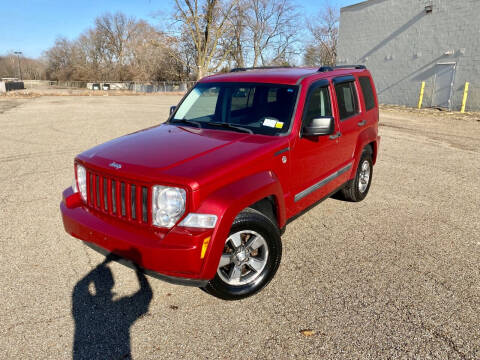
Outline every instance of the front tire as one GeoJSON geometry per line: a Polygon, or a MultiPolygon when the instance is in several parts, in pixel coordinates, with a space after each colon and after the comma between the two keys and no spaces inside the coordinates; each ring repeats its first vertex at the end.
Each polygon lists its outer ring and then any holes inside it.
{"type": "Polygon", "coordinates": [[[240,213],[234,221],[229,236],[226,241],[217,272],[216,276],[210,280],[204,289],[213,296],[226,300],[238,300],[255,294],[265,287],[271,280],[275,274],[281,261],[282,247],[279,228],[269,218],[256,210],[249,208],[240,213]]]}

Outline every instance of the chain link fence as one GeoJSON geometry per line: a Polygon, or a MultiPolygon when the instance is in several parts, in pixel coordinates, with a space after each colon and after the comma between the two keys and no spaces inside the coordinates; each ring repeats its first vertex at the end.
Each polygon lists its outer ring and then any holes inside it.
{"type": "Polygon", "coordinates": [[[131,83],[129,86],[129,90],[136,92],[143,92],[147,93],[160,92],[186,92],[195,85],[195,81],[188,81],[184,82],[159,82],[144,84],[146,83],[131,83]]]}
{"type": "Polygon", "coordinates": [[[120,90],[144,93],[167,92],[186,92],[195,85],[196,81],[180,81],[176,82],[172,81],[158,82],[127,82],[105,81],[94,82],[72,81],[60,81],[38,80],[24,80],[25,87],[28,89],[43,88],[71,88],[78,89],[101,90],[107,91],[110,90],[120,90]]]}

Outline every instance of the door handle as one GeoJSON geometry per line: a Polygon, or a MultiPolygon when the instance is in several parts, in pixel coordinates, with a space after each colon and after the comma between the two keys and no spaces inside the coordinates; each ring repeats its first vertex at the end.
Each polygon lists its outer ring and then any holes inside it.
{"type": "Polygon", "coordinates": [[[366,124],[366,120],[363,120],[357,123],[357,125],[361,127],[365,125],[366,124]]]}
{"type": "Polygon", "coordinates": [[[332,135],[329,136],[329,138],[330,140],[334,140],[340,137],[341,136],[341,132],[337,132],[336,134],[332,135]]]}

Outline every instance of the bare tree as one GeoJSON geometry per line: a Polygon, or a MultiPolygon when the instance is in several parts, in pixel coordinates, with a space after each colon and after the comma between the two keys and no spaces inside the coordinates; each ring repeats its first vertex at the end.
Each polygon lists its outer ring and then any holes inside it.
{"type": "Polygon", "coordinates": [[[65,38],[60,38],[56,39],[54,46],[45,52],[45,57],[48,63],[47,68],[47,78],[54,80],[67,80],[73,78],[74,66],[73,51],[74,44],[73,44],[65,38]]]}
{"type": "Polygon", "coordinates": [[[128,78],[127,70],[125,66],[131,58],[131,54],[129,50],[128,44],[134,34],[137,27],[137,24],[134,18],[130,18],[121,13],[112,14],[108,13],[95,19],[95,27],[96,33],[103,46],[103,61],[107,62],[110,66],[114,68],[114,75],[116,79],[121,80],[128,78]]]}
{"type": "Polygon", "coordinates": [[[170,29],[162,31],[143,20],[137,20],[120,13],[113,14],[108,13],[95,19],[93,28],[88,29],[72,42],[60,37],[51,49],[45,52],[48,65],[48,74],[52,79],[89,81],[96,80],[124,81],[129,80],[166,80],[170,79],[183,80],[192,76],[198,79],[208,73],[220,70],[227,71],[232,66],[243,67],[249,64],[254,66],[272,64],[284,65],[289,63],[297,42],[297,15],[292,0],[175,0],[175,23],[173,34],[170,29]]]}
{"type": "Polygon", "coordinates": [[[290,0],[246,0],[247,7],[246,12],[246,43],[250,46],[252,62],[252,66],[265,65],[268,63],[278,63],[284,62],[295,43],[298,23],[294,5],[290,0]]]}
{"type": "Polygon", "coordinates": [[[137,20],[118,13],[114,15],[106,14],[96,19],[94,27],[87,30],[72,42],[59,37],[53,47],[44,53],[48,64],[48,74],[51,79],[59,80],[104,81],[119,81],[138,80],[142,81],[177,80],[185,80],[187,71],[186,67],[179,61],[171,56],[173,50],[179,43],[178,39],[168,36],[143,20],[137,20]]]}
{"type": "Polygon", "coordinates": [[[129,65],[133,80],[143,80],[143,81],[168,79],[185,80],[185,68],[182,63],[174,57],[170,56],[170,48],[176,44],[176,39],[168,36],[144,21],[140,21],[136,25],[135,33],[132,37],[128,45],[132,55],[129,65]]]}
{"type": "Polygon", "coordinates": [[[19,60],[15,54],[9,54],[4,56],[0,56],[0,78],[7,77],[17,77],[18,73],[18,59],[21,63],[21,69],[24,80],[25,79],[41,80],[46,78],[46,66],[44,62],[38,59],[34,59],[27,57],[22,56],[19,60]]]}
{"type": "MultiPolygon", "coordinates": [[[[303,61],[305,65],[317,67],[322,65],[323,63],[324,65],[324,58],[320,47],[314,44],[308,44],[305,48],[303,56],[303,61]]],[[[331,65],[326,65],[329,66],[331,65]]]]}
{"type": "Polygon", "coordinates": [[[314,40],[312,44],[307,45],[304,60],[307,65],[319,65],[332,66],[336,65],[339,18],[339,13],[338,8],[332,6],[327,2],[313,22],[309,22],[308,28],[314,40]]]}
{"type": "Polygon", "coordinates": [[[110,77],[109,74],[109,69],[104,61],[105,51],[101,38],[95,29],[90,29],[85,32],[73,43],[71,55],[72,56],[71,63],[73,70],[72,79],[79,80],[88,80],[92,79],[105,80],[110,77]]]}
{"type": "Polygon", "coordinates": [[[232,29],[230,41],[226,45],[226,49],[230,51],[229,67],[232,67],[233,62],[233,67],[237,67],[241,68],[245,67],[245,53],[246,47],[244,46],[245,42],[245,38],[247,17],[247,10],[248,0],[240,0],[236,5],[232,14],[231,19],[232,29]]]}
{"type": "MultiPolygon", "coordinates": [[[[196,68],[196,78],[199,79],[209,72],[217,70],[225,61],[227,57],[230,53],[230,49],[224,47],[225,43],[223,40],[230,35],[231,27],[230,17],[238,0],[175,0],[176,13],[174,18],[182,25],[182,31],[183,39],[191,43],[194,51],[194,61],[196,68]]],[[[180,60],[185,61],[181,57],[177,55],[180,60]]]]}

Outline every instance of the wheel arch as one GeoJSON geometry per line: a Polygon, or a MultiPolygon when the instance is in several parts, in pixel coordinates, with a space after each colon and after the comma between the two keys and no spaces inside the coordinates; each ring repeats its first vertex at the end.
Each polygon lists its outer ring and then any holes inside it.
{"type": "Polygon", "coordinates": [[[354,162],[349,180],[354,179],[360,159],[363,151],[367,146],[371,148],[372,152],[372,163],[375,164],[377,155],[378,143],[379,139],[378,136],[377,131],[374,127],[369,127],[359,134],[356,145],[354,162]]]}
{"type": "Polygon", "coordinates": [[[278,220],[281,215],[279,212],[278,202],[275,195],[270,195],[266,197],[248,206],[248,207],[256,210],[266,216],[280,229],[281,227],[278,220]]]}
{"type": "Polygon", "coordinates": [[[378,148],[378,144],[377,141],[372,141],[365,146],[371,148],[372,158],[372,163],[375,165],[377,157],[378,148]]]}
{"type": "MultiPolygon", "coordinates": [[[[217,215],[218,219],[217,225],[212,235],[212,239],[209,247],[206,252],[202,269],[202,279],[214,278],[223,248],[225,239],[227,238],[234,220],[239,213],[246,208],[251,207],[260,212],[266,215],[263,211],[268,211],[269,206],[274,207],[273,214],[275,218],[274,224],[280,229],[286,224],[286,215],[283,191],[279,181],[275,174],[271,171],[265,171],[245,177],[218,190],[211,194],[202,203],[196,212],[203,213],[209,213],[217,215]]],[[[273,215],[267,216],[271,219],[273,215]]]]}

